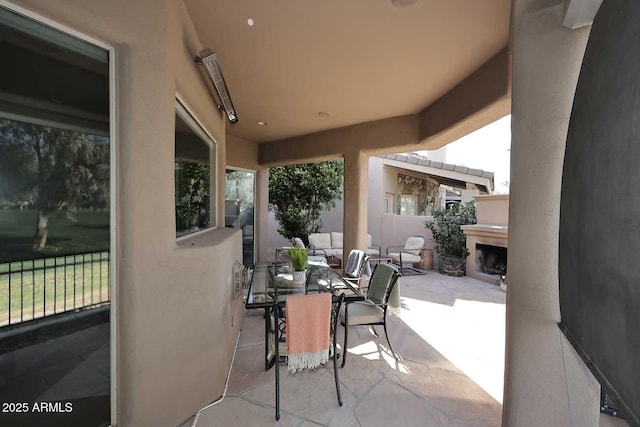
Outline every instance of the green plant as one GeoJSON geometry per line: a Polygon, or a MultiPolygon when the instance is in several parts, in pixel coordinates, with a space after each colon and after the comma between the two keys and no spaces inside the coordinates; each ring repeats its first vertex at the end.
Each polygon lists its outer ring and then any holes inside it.
{"type": "Polygon", "coordinates": [[[293,268],[297,271],[304,271],[308,264],[308,250],[301,248],[289,248],[289,254],[293,268]]]}
{"type": "Polygon", "coordinates": [[[475,201],[471,201],[464,204],[454,204],[448,209],[437,209],[432,212],[433,220],[425,221],[425,227],[431,231],[433,238],[436,243],[435,249],[438,254],[442,256],[461,258],[466,258],[469,254],[466,244],[466,238],[460,227],[463,225],[476,224],[477,222],[475,201]]]}
{"type": "Polygon", "coordinates": [[[344,165],[342,160],[276,167],[271,168],[269,172],[269,209],[273,211],[280,226],[277,231],[288,240],[298,236],[307,244],[309,234],[319,232],[323,225],[320,219],[321,212],[333,208],[342,195],[342,186],[344,165]]]}

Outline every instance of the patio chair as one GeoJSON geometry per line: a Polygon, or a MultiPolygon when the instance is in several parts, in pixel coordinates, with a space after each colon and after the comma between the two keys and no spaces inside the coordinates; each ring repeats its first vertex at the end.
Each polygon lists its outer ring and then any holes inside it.
{"type": "MultiPolygon", "coordinates": [[[[333,358],[333,367],[337,398],[339,406],[343,406],[337,362],[336,332],[338,319],[345,295],[340,295],[334,300],[330,293],[315,294],[288,296],[286,304],[286,333],[288,371],[293,374],[304,369],[314,369],[327,362],[329,358],[333,358]]],[[[276,420],[280,419],[279,345],[275,345],[275,392],[276,396],[275,415],[276,420]]],[[[276,326],[275,331],[276,335],[275,343],[280,342],[282,329],[276,326]]],[[[271,309],[278,311],[283,308],[276,302],[271,309]]]]}
{"type": "Polygon", "coordinates": [[[364,271],[368,261],[369,255],[364,252],[360,250],[354,249],[349,254],[346,265],[343,271],[343,278],[356,287],[359,287],[361,277],[364,271]]]}
{"type": "Polygon", "coordinates": [[[340,322],[344,329],[343,356],[341,367],[345,367],[347,352],[348,330],[350,326],[369,325],[376,338],[379,337],[373,325],[382,325],[384,330],[389,349],[397,361],[398,358],[391,345],[389,340],[386,322],[388,307],[392,307],[399,306],[399,293],[396,287],[400,274],[398,270],[395,266],[387,264],[378,264],[375,268],[370,280],[366,300],[361,302],[353,302],[344,305],[340,312],[340,322]]]}
{"type": "Polygon", "coordinates": [[[411,275],[426,274],[425,272],[413,267],[413,264],[422,262],[421,257],[423,250],[427,249],[425,245],[425,238],[421,236],[410,236],[407,240],[404,246],[391,246],[386,249],[387,257],[391,258],[394,264],[398,265],[401,275],[411,275]],[[409,264],[412,266],[406,267],[404,264],[409,264]]]}

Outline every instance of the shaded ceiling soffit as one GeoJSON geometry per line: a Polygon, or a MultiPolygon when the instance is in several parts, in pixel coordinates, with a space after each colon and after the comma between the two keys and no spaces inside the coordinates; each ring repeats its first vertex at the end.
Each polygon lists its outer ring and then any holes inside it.
{"type": "Polygon", "coordinates": [[[408,151],[416,149],[428,149],[439,148],[510,113],[510,94],[508,48],[505,48],[459,84],[421,112],[413,115],[378,120],[260,144],[259,153],[259,163],[264,166],[273,166],[311,161],[320,158],[341,157],[348,148],[364,151],[371,155],[408,151]],[[437,147],[425,146],[425,141],[454,128],[455,131],[436,141],[437,147]],[[355,142],[359,147],[353,147],[355,142]]]}
{"type": "Polygon", "coordinates": [[[431,140],[432,145],[427,144],[421,149],[437,149],[506,115],[510,114],[510,103],[511,91],[508,47],[506,47],[451,90],[423,110],[420,114],[420,141],[431,140]],[[434,138],[452,129],[458,130],[449,133],[448,138],[434,138]]]}
{"type": "Polygon", "coordinates": [[[406,151],[405,147],[413,146],[418,142],[419,128],[419,118],[417,114],[378,120],[314,133],[267,143],[259,144],[259,163],[263,166],[274,166],[297,163],[312,162],[343,157],[347,152],[366,152],[373,155],[378,151],[390,152],[406,151]]]}

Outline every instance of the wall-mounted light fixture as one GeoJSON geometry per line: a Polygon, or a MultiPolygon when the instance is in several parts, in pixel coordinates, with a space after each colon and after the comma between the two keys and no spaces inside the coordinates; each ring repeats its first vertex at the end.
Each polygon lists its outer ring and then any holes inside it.
{"type": "Polygon", "coordinates": [[[234,107],[216,55],[217,54],[206,48],[200,51],[200,55],[195,57],[195,62],[202,64],[211,78],[216,90],[219,100],[218,109],[224,109],[230,122],[234,124],[238,122],[238,117],[234,107]]]}

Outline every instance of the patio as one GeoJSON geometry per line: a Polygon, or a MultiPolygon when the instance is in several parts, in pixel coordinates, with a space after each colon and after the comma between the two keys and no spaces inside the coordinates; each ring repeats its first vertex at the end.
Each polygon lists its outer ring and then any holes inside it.
{"type": "MultiPolygon", "coordinates": [[[[402,308],[400,316],[392,315],[389,321],[389,331],[393,347],[403,359],[398,362],[389,354],[382,330],[380,338],[375,339],[366,326],[350,329],[347,366],[340,370],[344,407],[337,406],[331,365],[318,371],[292,375],[281,369],[282,418],[279,423],[274,419],[274,372],[264,370],[264,325],[260,310],[247,312],[244,319],[226,394],[223,400],[185,422],[182,426],[243,426],[266,425],[299,426],[323,425],[332,426],[499,426],[501,422],[504,367],[505,295],[498,287],[468,277],[454,278],[429,270],[425,276],[405,276],[400,279],[402,308]]],[[[339,343],[343,335],[340,327],[339,343]]]]}

